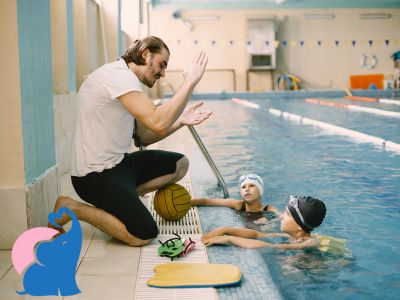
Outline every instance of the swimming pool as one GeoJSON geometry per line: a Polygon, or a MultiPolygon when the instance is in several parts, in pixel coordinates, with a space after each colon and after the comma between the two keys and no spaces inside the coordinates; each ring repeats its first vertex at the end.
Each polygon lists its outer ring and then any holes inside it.
{"type": "MultiPolygon", "coordinates": [[[[260,105],[260,109],[252,109],[225,100],[205,101],[206,107],[214,111],[212,118],[196,128],[225,179],[231,196],[239,199],[237,181],[240,174],[251,172],[261,174],[265,184],[264,202],[273,204],[283,210],[289,194],[316,196],[326,202],[328,211],[324,224],[315,232],[346,239],[349,252],[340,258],[306,252],[278,251],[271,249],[248,250],[227,246],[209,247],[211,262],[227,262],[236,263],[249,274],[262,271],[258,261],[253,265],[247,265],[245,258],[249,256],[260,256],[281,296],[286,299],[395,299],[400,293],[400,215],[400,153],[386,151],[382,148],[366,143],[358,143],[350,138],[325,132],[319,128],[305,125],[274,116],[268,112],[270,107],[347,128],[400,143],[400,121],[396,119],[305,103],[303,99],[265,99],[251,101],[260,105]]],[[[219,226],[225,225],[244,226],[244,219],[225,208],[205,208],[199,208],[204,232],[219,226]]],[[[247,289],[254,299],[267,298],[268,291],[263,291],[263,282],[255,282],[244,282],[245,294],[247,289]]],[[[392,105],[374,104],[369,106],[398,112],[400,107],[392,105]]],[[[213,186],[207,190],[207,195],[220,197],[222,193],[213,186]]],[[[279,230],[279,223],[276,218],[265,230],[279,230]]],[[[221,290],[220,297],[227,300],[231,297],[228,290],[221,290]]]]}

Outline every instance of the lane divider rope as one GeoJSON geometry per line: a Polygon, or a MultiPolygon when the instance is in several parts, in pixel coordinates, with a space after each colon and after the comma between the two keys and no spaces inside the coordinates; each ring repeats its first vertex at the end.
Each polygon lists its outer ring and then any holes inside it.
{"type": "Polygon", "coordinates": [[[377,103],[392,104],[396,105],[400,105],[400,100],[396,99],[392,99],[376,98],[366,97],[358,96],[354,96],[350,94],[344,97],[345,99],[355,101],[359,101],[377,103]]]}
{"type": "Polygon", "coordinates": [[[341,108],[346,109],[357,111],[374,114],[390,117],[400,118],[400,112],[396,112],[379,109],[366,107],[359,106],[355,105],[339,103],[332,101],[323,100],[314,98],[306,98],[305,102],[313,104],[317,104],[325,106],[337,107],[341,108]]]}
{"type": "MultiPolygon", "coordinates": [[[[269,111],[271,114],[282,118],[301,123],[306,125],[310,125],[318,127],[329,132],[335,133],[335,134],[349,137],[359,142],[370,143],[383,147],[385,150],[400,153],[400,144],[387,140],[342,127],[327,123],[303,117],[299,115],[281,111],[270,107],[269,111]]],[[[375,109],[370,108],[366,110],[362,107],[351,105],[336,103],[335,102],[327,103],[332,101],[327,101],[326,105],[337,106],[337,107],[348,108],[356,110],[368,112],[373,113],[377,113],[377,111],[390,112],[381,110],[375,109]]],[[[251,108],[258,109],[261,107],[257,104],[249,101],[236,98],[232,98],[231,101],[235,103],[243,105],[251,108]]],[[[317,99],[312,99],[311,102],[313,103],[321,101],[317,99]]],[[[397,115],[389,115],[392,116],[399,117],[397,115]]]]}
{"type": "Polygon", "coordinates": [[[342,127],[312,119],[308,118],[298,115],[287,112],[281,111],[270,107],[269,112],[273,115],[288,120],[302,124],[315,126],[327,131],[340,135],[347,136],[359,142],[366,143],[371,143],[375,145],[383,147],[385,150],[400,153],[400,144],[387,140],[352,130],[342,127]]]}
{"type": "Polygon", "coordinates": [[[249,101],[237,98],[232,98],[231,101],[238,104],[252,108],[257,109],[261,108],[260,107],[259,104],[254,103],[249,101]]]}

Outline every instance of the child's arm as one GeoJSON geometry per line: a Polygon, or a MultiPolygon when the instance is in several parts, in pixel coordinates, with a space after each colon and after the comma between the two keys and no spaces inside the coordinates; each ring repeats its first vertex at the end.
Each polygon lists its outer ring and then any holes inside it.
{"type": "Polygon", "coordinates": [[[318,243],[314,240],[310,240],[303,242],[299,243],[287,244],[274,244],[263,241],[241,237],[235,236],[226,235],[224,236],[215,236],[202,240],[203,244],[207,246],[218,244],[227,244],[231,243],[233,245],[244,248],[258,248],[267,247],[280,249],[295,250],[299,250],[318,247],[318,243]]]}
{"type": "Polygon", "coordinates": [[[224,230],[224,234],[232,236],[247,238],[255,239],[260,238],[267,238],[284,237],[288,238],[291,236],[286,233],[266,233],[250,229],[244,228],[224,227],[221,228],[224,230]]]}
{"type": "Polygon", "coordinates": [[[231,198],[224,199],[214,198],[193,198],[191,201],[191,205],[194,206],[221,206],[228,207],[234,209],[238,212],[240,210],[244,202],[243,200],[238,200],[231,198]]]}
{"type": "Polygon", "coordinates": [[[236,246],[244,248],[255,248],[270,247],[272,244],[263,241],[234,236],[224,235],[226,236],[215,236],[204,241],[203,240],[204,245],[208,246],[218,244],[228,244],[230,243],[236,246]]]}
{"type": "Polygon", "coordinates": [[[233,236],[237,236],[247,238],[257,238],[264,237],[264,233],[249,229],[242,228],[224,227],[220,227],[216,229],[203,235],[202,240],[217,236],[229,235],[233,236]]]}
{"type": "Polygon", "coordinates": [[[288,234],[284,233],[265,233],[254,230],[243,228],[224,227],[220,227],[210,232],[203,235],[201,239],[202,243],[206,245],[214,238],[216,237],[220,237],[226,235],[233,237],[239,237],[247,239],[254,239],[266,237],[267,238],[280,237],[284,237],[288,238],[289,236],[288,234]]]}
{"type": "Polygon", "coordinates": [[[264,233],[262,237],[267,238],[275,238],[279,237],[290,238],[290,235],[286,233],[280,232],[282,233],[264,233]]]}
{"type": "Polygon", "coordinates": [[[298,243],[280,244],[271,244],[270,248],[271,247],[279,249],[294,250],[301,250],[305,249],[316,248],[319,246],[319,242],[314,239],[311,239],[306,241],[298,243]]]}

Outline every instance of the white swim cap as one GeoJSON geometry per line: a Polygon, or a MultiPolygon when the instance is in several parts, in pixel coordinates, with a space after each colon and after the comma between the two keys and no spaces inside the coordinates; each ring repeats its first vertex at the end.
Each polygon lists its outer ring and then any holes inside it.
{"type": "Polygon", "coordinates": [[[256,185],[259,190],[261,197],[263,194],[264,190],[263,186],[264,186],[262,178],[255,174],[246,174],[248,175],[243,175],[239,178],[239,182],[240,188],[244,185],[250,183],[256,185]]]}

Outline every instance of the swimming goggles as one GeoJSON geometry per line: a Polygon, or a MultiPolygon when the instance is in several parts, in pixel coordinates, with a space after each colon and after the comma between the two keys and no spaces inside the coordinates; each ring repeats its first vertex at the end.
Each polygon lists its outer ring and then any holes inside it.
{"type": "Polygon", "coordinates": [[[157,241],[161,244],[158,249],[158,255],[162,257],[168,257],[172,260],[176,257],[186,256],[187,254],[193,250],[194,250],[195,246],[196,243],[190,237],[187,239],[181,238],[178,234],[174,233],[172,234],[176,236],[175,237],[167,240],[168,241],[162,242],[159,240],[157,241]]]}
{"type": "Polygon", "coordinates": [[[290,195],[290,198],[288,204],[295,209],[296,212],[299,217],[302,224],[312,230],[314,227],[307,224],[304,219],[299,209],[298,202],[298,197],[293,195],[290,195]]]}
{"type": "Polygon", "coordinates": [[[261,181],[259,176],[255,174],[246,174],[248,175],[244,175],[240,176],[239,181],[241,186],[242,184],[246,179],[255,180],[262,186],[263,186],[263,183],[261,181]]]}

